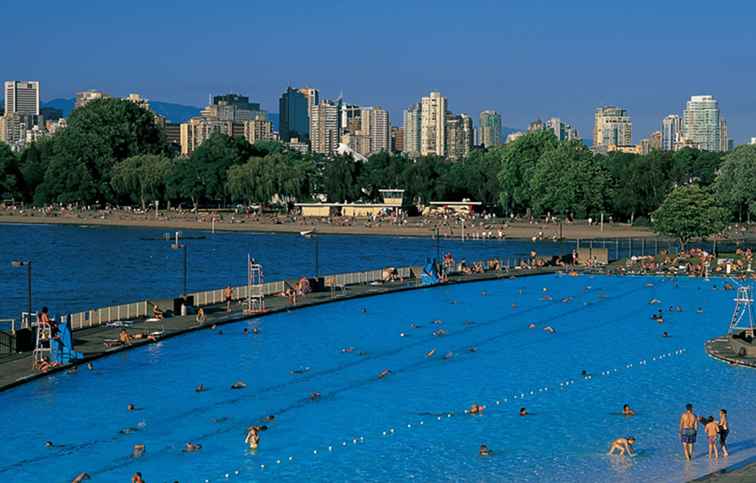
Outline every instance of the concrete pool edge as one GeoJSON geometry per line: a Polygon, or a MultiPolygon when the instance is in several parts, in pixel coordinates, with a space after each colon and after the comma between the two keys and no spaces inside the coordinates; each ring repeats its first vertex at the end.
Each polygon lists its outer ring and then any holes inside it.
{"type": "MultiPolygon", "coordinates": [[[[159,338],[157,342],[200,330],[260,317],[348,300],[355,300],[368,297],[442,287],[460,284],[495,281],[530,276],[557,274],[564,271],[554,268],[544,268],[536,270],[524,270],[503,272],[489,272],[482,274],[460,275],[449,276],[449,283],[426,286],[413,285],[408,287],[404,282],[391,282],[378,287],[367,285],[349,286],[351,293],[334,297],[325,292],[312,293],[304,299],[305,303],[294,305],[271,304],[281,306],[267,310],[263,313],[247,314],[238,309],[228,313],[224,311],[208,313],[207,321],[201,324],[196,324],[194,315],[174,317],[164,321],[176,323],[177,327],[159,338]],[[320,296],[313,300],[312,296],[320,296]]],[[[9,369],[16,373],[10,376],[3,374],[0,378],[0,393],[50,375],[63,372],[107,356],[155,343],[147,340],[138,340],[130,345],[106,349],[91,351],[83,350],[85,357],[74,363],[55,367],[45,372],[38,372],[31,369],[32,361],[31,353],[0,364],[3,369],[9,369]]],[[[80,341],[85,340],[87,344],[97,346],[104,338],[117,338],[120,327],[101,326],[74,332],[76,350],[82,349],[80,341]]],[[[155,330],[155,326],[149,326],[143,321],[136,328],[155,330]]],[[[205,307],[217,310],[223,303],[205,307]]],[[[272,302],[279,302],[279,297],[267,297],[272,302]]]]}
{"type": "Polygon", "coordinates": [[[752,457],[720,469],[689,481],[691,483],[716,483],[720,482],[727,483],[740,483],[756,481],[756,457],[752,457]]]}

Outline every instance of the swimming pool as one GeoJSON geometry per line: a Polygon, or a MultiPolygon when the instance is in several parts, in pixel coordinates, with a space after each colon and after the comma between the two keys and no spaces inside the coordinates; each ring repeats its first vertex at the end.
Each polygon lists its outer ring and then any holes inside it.
{"type": "Polygon", "coordinates": [[[318,481],[476,480],[481,481],[592,481],[685,480],[720,467],[706,462],[701,434],[693,464],[684,463],[676,434],[678,416],[686,402],[692,402],[700,415],[716,415],[720,407],[728,408],[731,421],[729,464],[754,456],[756,372],[727,366],[705,356],[703,341],[724,331],[731,312],[733,293],[715,289],[722,281],[633,277],[539,276],[443,287],[348,301],[280,314],[194,333],[95,361],[95,370],[55,375],[0,394],[0,415],[6,426],[0,454],[0,476],[13,481],[69,481],[78,472],[87,470],[95,481],[123,481],[139,470],[147,481],[297,481],[305,478],[318,481]],[[243,445],[245,429],[267,415],[276,415],[255,455],[243,445]],[[605,456],[610,439],[630,434],[637,438],[638,457],[621,459],[605,456]],[[480,417],[463,414],[473,401],[488,406],[480,417]],[[665,325],[658,325],[648,317],[660,307],[665,309],[665,325]],[[626,401],[639,413],[629,419],[617,415],[626,401]],[[204,445],[198,454],[180,451],[188,440],[204,445]],[[478,446],[485,442],[496,454],[489,458],[478,457],[478,446]],[[146,444],[145,456],[129,458],[134,443],[146,444]],[[260,335],[242,335],[243,327],[259,326],[260,335]],[[230,385],[241,378],[249,387],[231,391],[230,385]],[[386,367],[393,372],[381,381],[376,375],[386,367]],[[532,416],[518,417],[519,407],[526,406],[532,416]],[[200,382],[209,388],[206,393],[193,392],[200,382]],[[683,312],[667,312],[668,306],[682,305],[683,312]],[[431,333],[441,327],[449,333],[439,337],[431,333]],[[557,330],[551,335],[541,330],[548,324],[557,330]],[[318,401],[308,399],[313,391],[322,394],[318,401]],[[135,403],[139,410],[127,412],[127,403],[135,403]],[[57,446],[46,449],[44,440],[52,440],[57,446]],[[424,355],[435,347],[435,357],[424,355]],[[648,305],[654,297],[663,303],[648,305]]]}

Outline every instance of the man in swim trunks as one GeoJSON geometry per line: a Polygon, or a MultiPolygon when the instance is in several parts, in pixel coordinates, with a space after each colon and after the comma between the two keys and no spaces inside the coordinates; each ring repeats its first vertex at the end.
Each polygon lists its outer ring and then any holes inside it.
{"type": "Polygon", "coordinates": [[[224,294],[226,302],[226,312],[230,312],[231,308],[232,297],[232,293],[233,293],[231,288],[229,284],[224,290],[224,294]]]}
{"type": "Polygon", "coordinates": [[[679,425],[680,436],[684,451],[685,458],[690,461],[693,456],[693,448],[696,441],[698,422],[697,416],[693,413],[693,408],[692,404],[686,404],[686,411],[681,415],[679,425]]]}

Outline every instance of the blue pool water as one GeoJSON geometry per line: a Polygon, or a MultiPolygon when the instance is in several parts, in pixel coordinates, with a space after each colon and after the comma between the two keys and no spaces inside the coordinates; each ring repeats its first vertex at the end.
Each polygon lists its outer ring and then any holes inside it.
{"type": "Polygon", "coordinates": [[[442,287],[335,303],[223,326],[223,336],[208,329],[98,360],[94,371],[54,375],[0,394],[0,417],[6,426],[0,449],[0,478],[11,481],[67,481],[79,471],[88,471],[95,481],[124,481],[137,470],[149,481],[407,481],[682,481],[723,467],[707,462],[701,434],[694,463],[684,463],[676,433],[678,417],[685,404],[691,401],[700,415],[716,415],[721,407],[729,409],[731,424],[729,465],[756,455],[756,372],[711,361],[703,352],[704,339],[724,332],[731,310],[733,293],[720,290],[723,281],[599,276],[542,276],[442,287]],[[254,455],[244,448],[244,429],[270,413],[277,416],[254,455]],[[630,434],[637,438],[638,457],[622,459],[605,456],[610,439],[630,434]],[[463,410],[475,401],[488,407],[481,416],[464,415],[463,410]],[[128,457],[134,443],[145,443],[147,453],[137,460],[128,457]],[[632,419],[616,415],[627,401],[639,414],[632,419]],[[665,308],[665,325],[659,326],[648,317],[660,307],[665,308]],[[181,453],[186,440],[204,445],[200,453],[181,453]],[[497,453],[488,459],[477,455],[478,445],[485,443],[497,453]],[[243,336],[243,327],[259,326],[262,334],[243,336]],[[240,378],[249,386],[236,392],[228,387],[240,378]],[[516,413],[524,405],[533,415],[521,419],[516,413]],[[381,381],[375,376],[386,367],[393,373],[381,381]],[[449,334],[435,338],[431,332],[442,326],[449,334]],[[192,391],[201,382],[210,389],[203,394],[192,391]],[[666,312],[669,305],[682,305],[684,312],[666,312]],[[139,429],[129,435],[118,434],[125,426],[139,429]],[[141,409],[130,414],[125,408],[130,401],[141,409]],[[310,402],[307,395],[317,390],[323,397],[310,402]],[[293,376],[289,371],[308,367],[308,373],[293,376]],[[46,449],[42,442],[50,439],[60,446],[46,449]],[[541,328],[548,324],[558,331],[547,335],[541,328]],[[579,376],[583,368],[593,375],[589,380],[579,376]],[[341,347],[355,346],[353,353],[341,353],[341,347]],[[431,359],[424,355],[434,347],[438,353],[431,359]],[[651,298],[661,299],[662,305],[648,305],[651,298]]]}

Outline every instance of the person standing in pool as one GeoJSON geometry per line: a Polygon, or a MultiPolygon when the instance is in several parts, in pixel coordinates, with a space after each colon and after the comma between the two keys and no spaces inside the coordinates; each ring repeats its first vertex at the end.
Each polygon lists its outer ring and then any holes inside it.
{"type": "Polygon", "coordinates": [[[693,457],[693,451],[696,440],[698,423],[698,419],[694,413],[692,404],[686,404],[686,411],[681,415],[679,425],[679,430],[681,441],[683,447],[686,460],[691,460],[693,457]]]}
{"type": "Polygon", "coordinates": [[[719,427],[712,416],[710,416],[706,419],[706,423],[704,427],[704,430],[707,436],[708,450],[708,455],[709,459],[712,459],[712,453],[717,461],[719,457],[717,445],[717,440],[719,431],[719,427]]]}
{"type": "Polygon", "coordinates": [[[726,457],[729,455],[726,443],[726,440],[729,433],[729,427],[727,413],[727,409],[720,409],[719,430],[719,440],[721,449],[724,457],[726,457]]]}
{"type": "Polygon", "coordinates": [[[251,426],[248,430],[245,440],[251,450],[255,450],[258,448],[260,439],[258,426],[251,426]]]}

